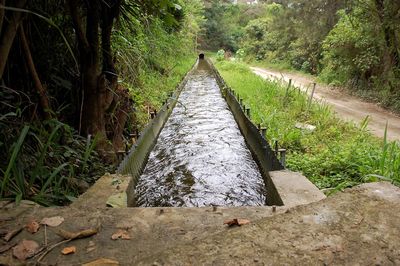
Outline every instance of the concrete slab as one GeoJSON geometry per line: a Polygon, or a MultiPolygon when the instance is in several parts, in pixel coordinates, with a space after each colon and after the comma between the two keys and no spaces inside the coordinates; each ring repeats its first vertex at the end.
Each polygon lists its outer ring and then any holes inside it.
{"type": "Polygon", "coordinates": [[[293,207],[299,205],[303,205],[322,200],[327,197],[312,183],[304,176],[298,172],[294,172],[286,170],[281,170],[279,171],[273,171],[269,172],[270,177],[275,187],[283,202],[284,206],[289,207],[293,207]]]}
{"type": "MultiPolygon", "coordinates": [[[[69,206],[76,208],[88,208],[89,205],[91,209],[92,208],[106,208],[108,199],[113,196],[123,193],[125,193],[131,179],[131,177],[126,175],[106,174],[96,181],[97,182],[93,185],[73,203],[69,206]]],[[[126,201],[123,207],[127,206],[126,201]]]]}
{"type": "Polygon", "coordinates": [[[216,234],[210,237],[193,241],[190,245],[180,245],[172,249],[165,250],[158,254],[153,254],[144,260],[134,263],[138,265],[400,265],[400,196],[400,189],[388,183],[374,183],[362,185],[318,202],[293,208],[289,212],[256,222],[256,223],[216,234]]]}
{"type": "MultiPolygon", "coordinates": [[[[108,258],[119,261],[120,265],[224,265],[228,264],[249,265],[266,265],[297,264],[304,265],[327,264],[345,264],[358,265],[370,264],[393,265],[400,264],[400,189],[387,183],[374,183],[362,185],[314,203],[289,209],[285,207],[276,207],[276,212],[270,207],[208,208],[103,208],[73,207],[53,208],[31,207],[25,206],[23,212],[10,205],[3,208],[0,213],[0,229],[24,225],[28,220],[61,215],[66,220],[58,227],[70,231],[96,227],[100,230],[95,236],[70,242],[53,249],[43,260],[42,265],[78,265],[101,258],[108,258]],[[245,218],[252,221],[251,225],[229,228],[222,224],[224,220],[233,218],[245,218]],[[119,229],[128,229],[131,240],[111,240],[111,235],[119,229]],[[66,256],[61,254],[61,248],[72,245],[77,247],[77,253],[66,256]]],[[[23,239],[32,239],[43,245],[45,232],[43,227],[34,235],[24,231],[11,241],[17,242],[23,239]]],[[[12,258],[10,250],[0,256],[0,264],[17,266],[19,262],[12,258]]],[[[53,232],[59,228],[47,228],[47,239],[50,244],[58,242],[62,239],[53,232]]]]}
{"type": "MultiPolygon", "coordinates": [[[[61,216],[65,218],[65,222],[56,228],[47,228],[47,240],[49,245],[59,242],[63,239],[55,233],[59,228],[73,232],[91,228],[99,228],[99,233],[92,237],[72,241],[56,248],[46,256],[41,263],[45,265],[79,265],[103,257],[110,258],[118,261],[123,265],[131,265],[155,253],[183,244],[189,245],[194,240],[212,235],[218,232],[223,232],[228,230],[227,226],[223,224],[225,220],[236,218],[244,218],[253,221],[273,216],[286,211],[286,207],[247,207],[225,208],[220,207],[186,208],[98,208],[84,207],[80,204],[69,207],[57,208],[49,208],[37,207],[23,212],[19,211],[16,216],[16,208],[1,209],[0,222],[2,217],[14,218],[11,221],[0,223],[0,229],[22,226],[32,219],[39,221],[44,217],[61,216]],[[112,240],[111,236],[119,229],[126,229],[129,233],[131,240],[112,240]],[[77,254],[66,256],[61,254],[62,248],[72,245],[77,248],[77,254]]],[[[44,228],[42,227],[39,232],[33,235],[25,231],[19,234],[13,241],[17,242],[23,239],[34,240],[40,244],[44,244],[44,228]]],[[[14,265],[18,263],[9,252],[0,257],[0,264],[14,265]]]]}

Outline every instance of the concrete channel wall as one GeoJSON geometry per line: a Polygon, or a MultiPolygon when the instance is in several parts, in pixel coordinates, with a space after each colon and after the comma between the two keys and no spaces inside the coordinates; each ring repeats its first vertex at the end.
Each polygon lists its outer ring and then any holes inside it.
{"type": "MultiPolygon", "coordinates": [[[[232,112],[241,132],[245,139],[246,143],[259,167],[267,189],[267,205],[275,205],[280,206],[284,205],[291,206],[297,205],[296,203],[304,204],[319,200],[325,197],[310,181],[299,173],[295,173],[285,170],[277,158],[275,153],[271,148],[264,136],[260,132],[256,125],[254,125],[246,114],[235,95],[234,91],[228,87],[219,73],[210,61],[207,61],[208,66],[213,73],[220,87],[222,94],[226,100],[232,112]]],[[[155,117],[142,132],[138,140],[118,168],[117,174],[131,177],[126,191],[127,197],[127,205],[131,207],[135,207],[135,195],[132,193],[147,162],[150,153],[154,146],[161,131],[169,117],[178,100],[179,95],[185,86],[189,75],[196,69],[197,61],[194,66],[182,80],[174,92],[155,117]]]]}
{"type": "Polygon", "coordinates": [[[280,206],[284,204],[274,184],[271,179],[269,172],[279,170],[285,169],[277,158],[275,153],[271,148],[269,144],[258,128],[246,114],[244,110],[232,89],[228,87],[224,80],[217,70],[209,60],[207,60],[210,67],[214,74],[222,94],[226,101],[236,121],[249,149],[252,153],[254,159],[259,167],[260,172],[264,180],[267,191],[267,205],[276,205],[280,206]]]}
{"type": "Polygon", "coordinates": [[[117,174],[131,176],[127,190],[127,202],[128,206],[135,207],[135,201],[133,193],[130,192],[135,190],[134,189],[146,165],[150,153],[153,149],[159,135],[177,102],[180,94],[187,82],[188,77],[194,69],[197,62],[196,62],[190,71],[185,75],[181,81],[154,118],[150,122],[141,133],[136,143],[132,147],[128,154],[121,163],[117,170],[117,174]]]}

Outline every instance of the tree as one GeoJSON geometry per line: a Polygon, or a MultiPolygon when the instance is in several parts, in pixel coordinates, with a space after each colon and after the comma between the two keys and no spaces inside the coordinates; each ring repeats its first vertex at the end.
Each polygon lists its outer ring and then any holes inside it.
{"type": "Polygon", "coordinates": [[[102,140],[100,149],[106,149],[106,125],[105,114],[112,102],[113,98],[113,94],[116,90],[117,84],[117,75],[112,57],[111,44],[111,34],[114,22],[120,11],[121,1],[117,0],[102,0],[86,1],[73,0],[68,1],[70,13],[76,34],[80,59],[80,65],[82,96],[81,125],[83,134],[88,134],[99,135],[102,140]],[[101,34],[98,30],[101,29],[101,34]]]}
{"type": "Polygon", "coordinates": [[[341,18],[334,28],[329,34],[324,42],[324,66],[323,77],[330,82],[336,82],[343,84],[350,81],[351,85],[357,87],[370,88],[375,86],[375,82],[380,83],[394,91],[397,86],[396,79],[399,78],[397,69],[399,69],[399,49],[398,45],[399,39],[398,33],[400,32],[398,15],[400,8],[400,4],[396,1],[390,1],[370,0],[365,2],[353,1],[347,5],[346,9],[340,12],[341,18]]]}
{"type": "Polygon", "coordinates": [[[23,9],[28,1],[22,0],[10,1],[11,7],[10,5],[11,10],[8,8],[6,12],[6,4],[9,4],[9,1],[1,0],[0,3],[0,80],[2,79],[7,60],[13,43],[20,24],[23,18],[23,14],[17,9],[23,9]]]}

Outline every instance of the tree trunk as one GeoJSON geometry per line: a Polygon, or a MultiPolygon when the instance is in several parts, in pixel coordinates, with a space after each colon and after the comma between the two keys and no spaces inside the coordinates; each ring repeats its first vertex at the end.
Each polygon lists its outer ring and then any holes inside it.
{"type": "Polygon", "coordinates": [[[114,90],[116,89],[117,85],[118,76],[117,76],[112,55],[111,43],[112,27],[113,29],[114,20],[118,15],[120,7],[120,0],[103,0],[102,5],[102,22],[101,26],[102,30],[102,46],[103,68],[103,73],[105,74],[108,81],[111,89],[114,90]]]}
{"type": "Polygon", "coordinates": [[[82,129],[84,134],[99,134],[101,139],[105,141],[106,140],[105,119],[105,115],[107,96],[108,93],[104,76],[100,74],[100,48],[99,35],[100,13],[100,0],[93,0],[87,6],[86,39],[90,49],[80,49],[81,59],[81,67],[82,87],[84,94],[82,116],[82,129]]]}
{"type": "Polygon", "coordinates": [[[112,100],[112,93],[109,89],[106,77],[101,72],[100,39],[99,30],[101,19],[101,10],[102,0],[85,1],[86,13],[86,28],[84,33],[83,21],[79,14],[80,0],[71,0],[68,1],[73,22],[77,37],[80,56],[81,81],[82,97],[82,108],[80,116],[80,122],[82,131],[81,133],[85,135],[97,135],[98,139],[97,148],[105,158],[113,160],[114,156],[111,154],[112,148],[107,140],[106,129],[106,122],[105,113],[112,100]]]}
{"type": "Polygon", "coordinates": [[[3,8],[1,8],[1,6],[5,6],[5,0],[0,0],[0,35],[1,37],[3,23],[5,14],[5,9],[3,8]]]}
{"type": "MultiPolygon", "coordinates": [[[[22,15],[21,12],[14,11],[10,11],[11,17],[8,21],[8,23],[4,23],[7,20],[3,19],[3,24],[1,32],[2,32],[0,40],[0,81],[3,75],[6,64],[8,57],[10,51],[16,34],[17,30],[22,19],[22,15]]],[[[26,4],[27,0],[17,0],[15,4],[15,8],[23,8],[26,4]]]]}
{"type": "Polygon", "coordinates": [[[106,119],[106,114],[114,100],[121,107],[114,114],[121,118],[121,121],[117,121],[117,125],[111,125],[113,134],[108,138],[115,143],[122,143],[122,132],[127,119],[122,112],[127,108],[125,102],[130,100],[124,95],[125,99],[120,99],[117,90],[117,85],[118,78],[114,64],[111,46],[111,38],[114,20],[118,15],[121,0],[98,0],[88,1],[68,0],[72,19],[78,42],[80,56],[82,91],[83,93],[81,117],[82,133],[87,134],[100,135],[100,140],[98,148],[109,153],[112,147],[108,145],[106,127],[110,121],[106,119]],[[79,3],[85,3],[86,14],[86,28],[84,32],[83,21],[79,13],[81,7],[79,3]],[[100,35],[99,28],[101,28],[101,46],[100,43],[100,35]],[[115,135],[120,134],[121,140],[115,135]]]}
{"type": "Polygon", "coordinates": [[[387,15],[385,11],[385,0],[375,0],[375,4],[383,33],[384,33],[384,37],[386,46],[390,55],[391,66],[395,66],[399,68],[400,66],[400,62],[399,53],[397,45],[397,41],[395,32],[391,24],[392,21],[388,21],[387,15]]]}
{"type": "Polygon", "coordinates": [[[19,28],[19,30],[21,41],[22,47],[27,65],[32,78],[34,82],[34,85],[39,95],[40,103],[45,119],[50,119],[52,115],[51,109],[45,88],[43,86],[38,75],[31,53],[27,39],[25,34],[23,25],[21,24],[19,28]]]}
{"type": "Polygon", "coordinates": [[[116,98],[118,105],[115,112],[113,116],[115,118],[115,122],[111,125],[112,129],[112,141],[115,152],[124,151],[124,144],[123,133],[129,114],[131,104],[127,90],[119,86],[116,92],[118,96],[116,98]]]}

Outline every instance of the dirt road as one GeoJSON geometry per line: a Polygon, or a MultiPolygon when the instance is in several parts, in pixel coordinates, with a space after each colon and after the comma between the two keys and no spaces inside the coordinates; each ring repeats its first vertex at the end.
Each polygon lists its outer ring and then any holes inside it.
{"type": "MultiPolygon", "coordinates": [[[[342,92],[326,85],[317,84],[314,97],[318,99],[321,99],[333,107],[333,109],[343,120],[351,120],[359,124],[366,116],[370,117],[368,128],[371,133],[379,137],[383,137],[386,125],[388,122],[388,131],[387,135],[389,140],[400,140],[400,117],[393,114],[375,104],[365,102],[355,97],[345,94],[342,92]]],[[[306,90],[308,86],[311,88],[307,91],[311,94],[312,83],[316,81],[311,77],[299,74],[287,73],[255,67],[250,67],[255,74],[267,79],[282,79],[288,83],[290,78],[295,87],[299,87],[303,90],[306,90]]]]}

